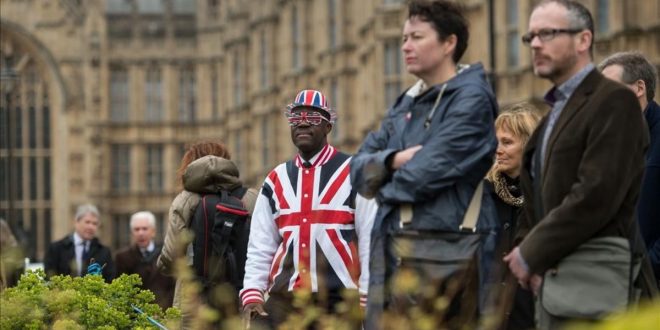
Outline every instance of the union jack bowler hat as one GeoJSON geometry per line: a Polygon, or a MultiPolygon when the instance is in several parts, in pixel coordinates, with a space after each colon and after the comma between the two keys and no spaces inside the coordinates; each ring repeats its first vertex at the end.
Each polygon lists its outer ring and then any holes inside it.
{"type": "Polygon", "coordinates": [[[293,103],[287,105],[287,113],[289,113],[294,109],[298,107],[309,107],[321,110],[329,115],[329,122],[334,123],[336,116],[335,111],[328,106],[326,97],[319,91],[309,89],[300,91],[295,98],[293,103]]]}

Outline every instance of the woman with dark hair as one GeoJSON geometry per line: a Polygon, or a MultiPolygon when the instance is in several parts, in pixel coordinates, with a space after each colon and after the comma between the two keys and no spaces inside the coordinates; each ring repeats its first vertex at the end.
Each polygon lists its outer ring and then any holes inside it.
{"type": "MultiPolygon", "coordinates": [[[[484,176],[492,165],[496,144],[493,122],[497,113],[497,103],[481,64],[459,65],[459,61],[467,48],[469,36],[467,21],[460,8],[455,2],[443,0],[430,1],[414,0],[409,2],[409,14],[403,28],[401,48],[407,71],[419,78],[418,82],[399,97],[384,118],[380,130],[370,133],[351,162],[351,178],[353,186],[364,196],[376,196],[379,206],[372,234],[369,290],[367,312],[367,328],[384,328],[383,311],[388,310],[399,310],[410,302],[421,306],[424,299],[437,315],[433,301],[445,292],[435,290],[436,282],[447,283],[449,278],[463,280],[465,289],[450,297],[451,305],[446,311],[442,326],[455,322],[446,320],[460,314],[466,314],[469,322],[473,320],[477,305],[485,295],[482,289],[494,251],[495,239],[494,234],[497,223],[493,202],[488,194],[476,194],[484,176]],[[394,294],[396,287],[390,284],[406,265],[405,257],[410,257],[410,264],[417,264],[427,249],[414,249],[411,256],[404,256],[398,251],[398,241],[404,232],[417,242],[433,240],[442,241],[441,234],[457,235],[473,195],[482,198],[475,231],[485,239],[473,260],[478,266],[478,272],[469,271],[470,276],[457,275],[464,269],[451,269],[446,276],[437,271],[425,271],[415,298],[401,299],[394,294]],[[470,307],[457,307],[466,304],[470,307]]],[[[437,269],[442,260],[421,263],[419,268],[437,269]]],[[[458,321],[457,327],[466,325],[464,321],[458,321]]],[[[437,253],[433,258],[448,257],[437,253]]]]}
{"type": "MultiPolygon", "coordinates": [[[[522,164],[522,155],[526,144],[541,118],[540,111],[530,104],[526,103],[519,103],[506,108],[498,117],[495,122],[496,135],[498,140],[498,146],[496,152],[496,161],[486,177],[487,187],[493,197],[497,211],[500,231],[497,251],[503,256],[509,253],[515,245],[514,237],[516,232],[518,215],[524,202],[519,183],[519,177],[522,164]]],[[[499,258],[495,258],[496,269],[494,273],[497,287],[492,293],[494,314],[499,317],[500,329],[527,329],[534,328],[534,303],[531,291],[521,288],[499,258]]]]}
{"type": "MultiPolygon", "coordinates": [[[[189,147],[182,158],[180,167],[177,171],[177,179],[183,189],[175,198],[169,210],[167,230],[162,251],[157,263],[159,269],[168,274],[175,273],[175,262],[182,258],[187,258],[188,265],[192,265],[192,254],[190,224],[203,195],[208,194],[217,194],[221,190],[232,191],[243,186],[239,176],[238,168],[230,159],[230,155],[223,144],[210,141],[206,141],[193,144],[189,147]]],[[[179,276],[176,283],[173,305],[181,309],[183,316],[183,327],[188,326],[192,316],[199,306],[191,292],[184,284],[179,276]]],[[[244,205],[251,215],[256,199],[257,193],[256,189],[248,189],[242,199],[244,205]]]]}

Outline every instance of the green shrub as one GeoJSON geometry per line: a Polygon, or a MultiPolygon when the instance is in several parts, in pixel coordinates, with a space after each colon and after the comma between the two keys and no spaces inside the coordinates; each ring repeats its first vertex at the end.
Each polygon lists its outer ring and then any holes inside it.
{"type": "Polygon", "coordinates": [[[150,329],[157,328],[147,319],[147,315],[170,328],[177,328],[181,315],[179,309],[171,308],[164,312],[154,303],[155,297],[152,292],[140,289],[141,280],[138,274],[123,275],[117,278],[111,283],[106,283],[100,275],[88,275],[84,277],[54,276],[47,281],[43,270],[25,272],[15,287],[7,289],[0,293],[0,329],[150,329]],[[146,314],[139,314],[133,310],[132,304],[141,309],[146,314]]]}

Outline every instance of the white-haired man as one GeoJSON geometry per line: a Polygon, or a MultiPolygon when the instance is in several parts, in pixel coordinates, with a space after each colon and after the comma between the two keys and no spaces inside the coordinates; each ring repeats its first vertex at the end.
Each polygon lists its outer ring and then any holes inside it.
{"type": "Polygon", "coordinates": [[[156,235],[156,217],[152,212],[146,211],[142,211],[136,213],[131,216],[130,225],[133,244],[122,249],[116,254],[115,259],[117,262],[117,274],[139,274],[142,279],[142,288],[147,289],[152,291],[156,297],[156,301],[163,309],[172,306],[175,282],[174,278],[165,275],[158,271],[156,264],[157,259],[160,254],[162,246],[155,243],[154,239],[156,235]]]}

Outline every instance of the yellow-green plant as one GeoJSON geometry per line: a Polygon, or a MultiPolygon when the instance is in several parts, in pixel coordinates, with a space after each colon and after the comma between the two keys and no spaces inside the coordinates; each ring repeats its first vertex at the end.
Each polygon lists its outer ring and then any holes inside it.
{"type": "Polygon", "coordinates": [[[162,323],[177,327],[181,315],[177,308],[170,308],[163,312],[159,306],[154,303],[155,297],[151,291],[140,289],[141,281],[139,275],[122,275],[109,284],[99,275],[88,275],[84,277],[54,276],[47,280],[42,270],[25,272],[15,287],[9,288],[0,293],[0,329],[151,329],[157,327],[147,319],[148,316],[162,323]],[[132,306],[138,306],[145,314],[140,314],[134,311],[132,306]]]}

